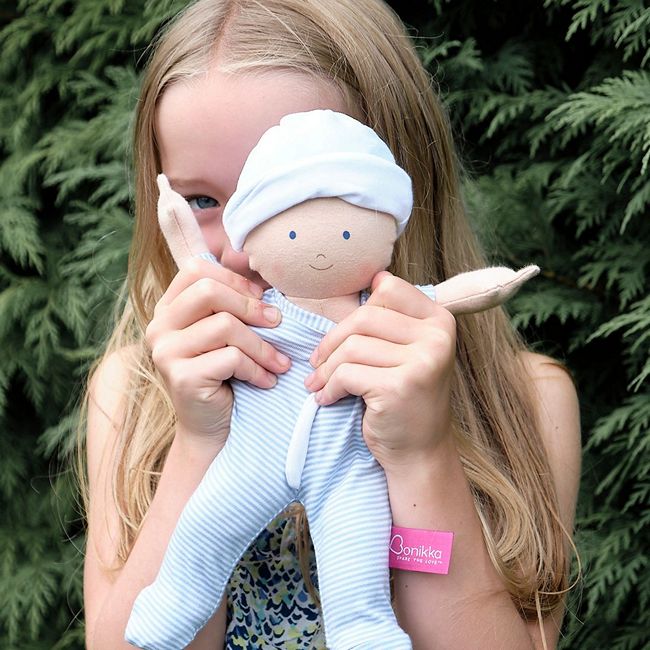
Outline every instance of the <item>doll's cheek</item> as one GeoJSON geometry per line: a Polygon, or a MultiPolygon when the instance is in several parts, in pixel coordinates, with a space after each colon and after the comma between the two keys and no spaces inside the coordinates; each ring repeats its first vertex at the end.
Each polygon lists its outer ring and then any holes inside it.
{"type": "Polygon", "coordinates": [[[371,276],[371,277],[381,270],[385,270],[383,264],[379,264],[371,262],[366,262],[363,266],[363,273],[365,277],[371,276]]]}
{"type": "Polygon", "coordinates": [[[265,269],[267,272],[273,270],[274,263],[269,260],[269,256],[259,252],[257,248],[249,247],[245,245],[243,249],[248,255],[248,260],[250,268],[253,270],[262,273],[265,269]]]}
{"type": "Polygon", "coordinates": [[[258,272],[261,276],[273,286],[274,286],[280,289],[285,282],[287,277],[291,277],[291,270],[288,265],[279,260],[267,260],[262,261],[260,264],[253,266],[253,261],[251,261],[251,268],[258,272]]]}
{"type": "Polygon", "coordinates": [[[368,285],[374,276],[381,271],[385,270],[390,264],[390,259],[386,260],[381,260],[367,261],[360,265],[360,269],[359,273],[362,278],[367,281],[368,285]]]}
{"type": "Polygon", "coordinates": [[[270,269],[274,277],[284,277],[290,272],[286,265],[279,261],[275,261],[270,264],[270,269]]]}
{"type": "Polygon", "coordinates": [[[345,280],[350,281],[354,284],[362,288],[367,279],[373,277],[376,272],[375,269],[375,265],[369,262],[363,262],[358,261],[355,265],[340,269],[341,280],[345,280]]]}

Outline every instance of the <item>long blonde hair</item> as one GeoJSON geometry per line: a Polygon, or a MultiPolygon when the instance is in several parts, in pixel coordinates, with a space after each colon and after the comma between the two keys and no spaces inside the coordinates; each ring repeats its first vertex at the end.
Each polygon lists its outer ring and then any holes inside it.
{"type": "MultiPolygon", "coordinates": [[[[158,38],[145,76],[138,105],[135,134],[136,224],[129,261],[128,296],[105,354],[119,351],[130,370],[131,384],[124,398],[124,421],[116,423],[119,433],[118,450],[112,476],[113,493],[121,521],[117,563],[125,562],[153,496],[174,432],[174,411],[144,343],[144,329],[151,319],[155,305],[177,271],[157,226],[155,175],[161,170],[156,144],[155,106],[166,88],[178,80],[207,71],[218,50],[219,66],[234,72],[266,68],[291,68],[333,81],[369,125],[378,132],[413,179],[415,205],[409,226],[398,242],[390,271],[412,283],[435,283],[458,273],[487,265],[468,223],[460,194],[459,169],[446,115],[399,19],[379,0],[200,0],[186,9],[158,38]]],[[[553,610],[567,587],[567,533],[562,527],[547,457],[534,418],[528,378],[520,357],[524,347],[501,308],[458,318],[457,359],[452,398],[457,442],[491,560],[524,618],[535,618],[553,610]]],[[[305,517],[299,516],[299,527],[306,533],[305,517]]]]}

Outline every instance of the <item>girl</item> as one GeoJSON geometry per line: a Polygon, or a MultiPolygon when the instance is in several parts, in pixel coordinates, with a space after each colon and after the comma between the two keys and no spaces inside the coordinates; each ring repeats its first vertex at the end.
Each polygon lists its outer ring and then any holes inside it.
{"type": "MultiPolygon", "coordinates": [[[[447,576],[396,570],[393,577],[394,609],[415,648],[555,648],[560,627],[579,470],[579,421],[576,395],[568,375],[553,361],[525,351],[501,310],[455,319],[410,285],[435,283],[462,271],[485,265],[468,225],[459,196],[458,171],[446,118],[399,20],[378,0],[201,0],[187,9],[161,36],[148,68],[138,108],[135,142],[137,176],[136,221],[125,308],[89,388],[87,438],[89,531],[85,570],[85,596],[88,648],[125,648],[124,631],[136,595],[154,580],[180,511],[228,436],[232,395],[226,380],[233,376],[264,389],[271,387],[290,362],[251,331],[249,325],[274,327],[280,314],[261,302],[261,279],[249,270],[246,255],[233,252],[220,224],[221,209],[234,190],[245,159],[262,134],[285,114],[322,108],[347,113],[376,130],[414,181],[415,208],[408,228],[398,243],[390,272],[375,276],[368,302],[326,335],[312,358],[318,371],[311,387],[328,403],[350,393],[365,399],[364,440],[386,473],[394,525],[455,532],[452,566],[447,576]],[[226,269],[197,259],[177,273],[157,229],[155,177],[161,170],[193,206],[209,247],[226,269]]],[[[311,580],[306,524],[300,511],[292,511],[270,527],[237,569],[230,583],[230,612],[224,604],[188,647],[323,648],[317,597],[311,580]]]]}

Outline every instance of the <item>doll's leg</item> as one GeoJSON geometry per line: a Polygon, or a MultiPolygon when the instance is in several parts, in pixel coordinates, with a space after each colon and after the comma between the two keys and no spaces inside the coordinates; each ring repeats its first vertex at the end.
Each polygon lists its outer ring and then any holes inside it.
{"type": "Polygon", "coordinates": [[[283,459],[263,466],[248,461],[246,471],[242,471],[241,457],[227,444],[212,464],[182,512],[170,541],[156,580],[137,596],[126,631],[126,640],[136,646],[153,650],[172,650],[186,647],[218,607],[233,569],[247,548],[269,521],[294,499],[285,482],[283,459]]]}
{"type": "Polygon", "coordinates": [[[390,597],[388,558],[391,518],[384,473],[372,459],[358,457],[350,462],[343,477],[330,483],[331,489],[324,493],[316,490],[305,496],[306,509],[316,554],[320,595],[322,603],[327,645],[334,650],[364,649],[369,650],[410,650],[412,646],[408,636],[398,625],[391,606],[390,597]]]}

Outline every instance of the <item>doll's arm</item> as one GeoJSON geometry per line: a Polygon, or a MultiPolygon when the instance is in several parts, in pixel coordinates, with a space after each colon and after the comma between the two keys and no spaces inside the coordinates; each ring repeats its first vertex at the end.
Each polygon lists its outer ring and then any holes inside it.
{"type": "Polygon", "coordinates": [[[216,258],[210,254],[207,246],[193,212],[187,201],[179,194],[172,189],[167,178],[164,174],[158,174],[157,181],[159,189],[158,210],[158,218],[160,227],[173,257],[179,269],[189,259],[196,256],[200,256],[216,263],[216,258]]]}
{"type": "Polygon", "coordinates": [[[529,265],[517,271],[504,267],[492,267],[463,273],[453,277],[435,286],[436,301],[455,315],[482,311],[500,305],[517,292],[521,285],[539,273],[539,266],[529,265]]]}

